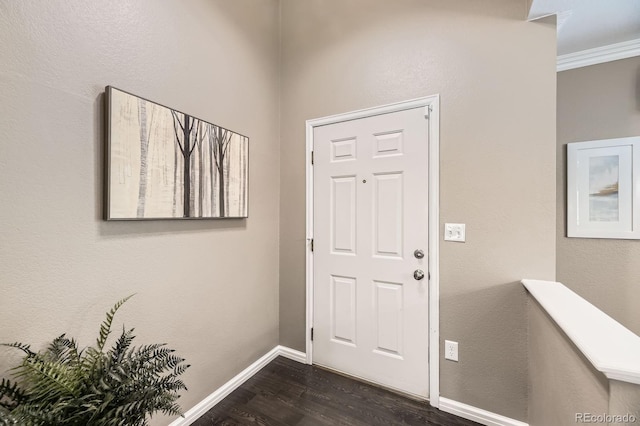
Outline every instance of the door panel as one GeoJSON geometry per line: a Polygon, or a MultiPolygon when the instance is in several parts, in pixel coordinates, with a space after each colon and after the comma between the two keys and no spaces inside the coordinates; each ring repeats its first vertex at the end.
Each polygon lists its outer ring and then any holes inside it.
{"type": "Polygon", "coordinates": [[[417,249],[428,250],[428,123],[421,108],[408,110],[343,122],[314,128],[314,333],[313,350],[315,363],[392,388],[424,398],[428,397],[428,279],[415,280],[412,273],[417,269],[427,270],[428,257],[417,259],[412,253],[417,249]]]}
{"type": "Polygon", "coordinates": [[[378,256],[386,256],[402,258],[403,226],[403,211],[402,194],[404,185],[402,173],[386,173],[384,174],[374,174],[374,200],[373,204],[374,224],[374,248],[373,252],[378,256]]]}
{"type": "Polygon", "coordinates": [[[355,278],[347,277],[331,276],[331,304],[330,308],[331,312],[331,337],[333,341],[347,343],[352,345],[356,345],[356,282],[355,278]]]}
{"type": "Polygon", "coordinates": [[[403,311],[404,299],[402,294],[404,286],[400,283],[391,283],[374,281],[375,289],[375,293],[374,311],[376,319],[376,331],[377,343],[376,350],[382,354],[393,355],[398,357],[402,357],[403,336],[403,311]]]}
{"type": "Polygon", "coordinates": [[[348,176],[344,177],[331,177],[331,215],[331,232],[333,244],[332,245],[333,253],[355,254],[356,242],[356,176],[348,176]]]}

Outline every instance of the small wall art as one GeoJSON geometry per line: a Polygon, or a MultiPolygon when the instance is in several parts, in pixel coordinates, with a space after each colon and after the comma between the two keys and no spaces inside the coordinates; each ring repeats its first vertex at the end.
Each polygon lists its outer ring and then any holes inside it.
{"type": "Polygon", "coordinates": [[[106,93],[106,220],[247,218],[248,214],[248,137],[216,125],[115,88],[108,85],[106,93]]]}
{"type": "Polygon", "coordinates": [[[629,137],[624,138],[572,143],[567,144],[567,237],[626,239],[640,239],[640,137],[629,137]]]}

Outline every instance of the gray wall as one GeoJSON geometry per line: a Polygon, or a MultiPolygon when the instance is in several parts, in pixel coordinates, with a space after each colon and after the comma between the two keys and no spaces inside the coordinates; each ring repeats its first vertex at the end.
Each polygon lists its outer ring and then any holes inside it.
{"type": "Polygon", "coordinates": [[[543,22],[525,23],[526,1],[506,0],[473,1],[417,0],[283,0],[281,4],[282,34],[282,68],[281,160],[280,343],[304,351],[305,317],[305,120],[437,93],[441,95],[441,221],[467,223],[467,243],[441,243],[441,338],[459,341],[460,362],[441,362],[441,392],[442,396],[521,420],[527,419],[527,316],[525,292],[518,281],[524,277],[555,280],[555,25],[543,22]]]}
{"type": "Polygon", "coordinates": [[[566,238],[566,143],[640,135],[640,57],[636,57],[558,73],[557,130],[557,281],[561,282],[634,332],[640,335],[640,320],[637,303],[640,298],[640,240],[566,238]]]}
{"type": "MultiPolygon", "coordinates": [[[[118,299],[134,292],[138,295],[124,306],[116,323],[136,327],[139,343],[168,342],[193,365],[184,378],[190,390],[180,402],[187,410],[278,343],[279,103],[278,51],[278,2],[274,0],[195,0],[187,2],[144,0],[110,2],[75,0],[20,1],[0,0],[0,195],[0,342],[25,341],[37,346],[66,331],[84,345],[92,344],[105,311],[118,299]],[[246,220],[200,221],[102,222],[102,93],[105,85],[113,85],[250,136],[250,218],[246,220]]],[[[4,349],[0,353],[0,374],[4,373],[15,358],[4,349]]],[[[155,424],[167,424],[167,419],[157,418],[155,424]]]]}
{"type": "Polygon", "coordinates": [[[529,425],[534,426],[570,426],[576,424],[576,413],[588,413],[599,415],[609,412],[609,381],[604,375],[595,369],[535,300],[531,296],[528,310],[529,314],[529,339],[530,343],[529,362],[530,385],[529,400],[529,425]]]}
{"type": "Polygon", "coordinates": [[[598,371],[558,326],[533,297],[530,297],[528,310],[529,314],[529,371],[530,377],[529,400],[529,425],[534,426],[571,426],[585,421],[577,421],[577,414],[628,416],[631,421],[635,417],[636,421],[626,422],[614,422],[610,424],[635,424],[640,418],[640,385],[608,379],[605,375],[598,371]]]}
{"type": "Polygon", "coordinates": [[[609,404],[609,412],[611,415],[622,416],[628,415],[629,416],[628,420],[632,420],[631,416],[635,417],[635,421],[625,421],[625,419],[618,423],[628,425],[636,424],[640,419],[640,385],[615,380],[611,380],[609,387],[610,391],[609,404]]]}

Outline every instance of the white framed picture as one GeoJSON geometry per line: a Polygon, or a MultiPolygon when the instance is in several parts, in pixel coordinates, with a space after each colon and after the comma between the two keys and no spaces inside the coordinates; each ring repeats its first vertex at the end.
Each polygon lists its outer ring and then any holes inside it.
{"type": "Polygon", "coordinates": [[[625,239],[640,239],[640,177],[640,137],[622,138],[573,143],[567,144],[567,237],[625,239]]]}

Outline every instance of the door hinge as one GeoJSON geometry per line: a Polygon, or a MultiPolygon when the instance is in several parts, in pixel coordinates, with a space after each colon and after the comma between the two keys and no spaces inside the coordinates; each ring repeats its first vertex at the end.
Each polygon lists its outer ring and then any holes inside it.
{"type": "Polygon", "coordinates": [[[315,251],[314,250],[314,239],[311,239],[310,244],[311,252],[315,251]]]}
{"type": "Polygon", "coordinates": [[[428,106],[425,106],[424,116],[426,119],[430,119],[430,115],[432,110],[432,106],[430,105],[426,105],[428,106]]]}
{"type": "Polygon", "coordinates": [[[314,165],[314,151],[311,151],[311,165],[314,165]]]}
{"type": "Polygon", "coordinates": [[[315,340],[314,339],[314,328],[311,328],[310,333],[311,341],[315,340]]]}
{"type": "Polygon", "coordinates": [[[430,280],[430,272],[428,272],[427,275],[429,282],[430,280]]]}

